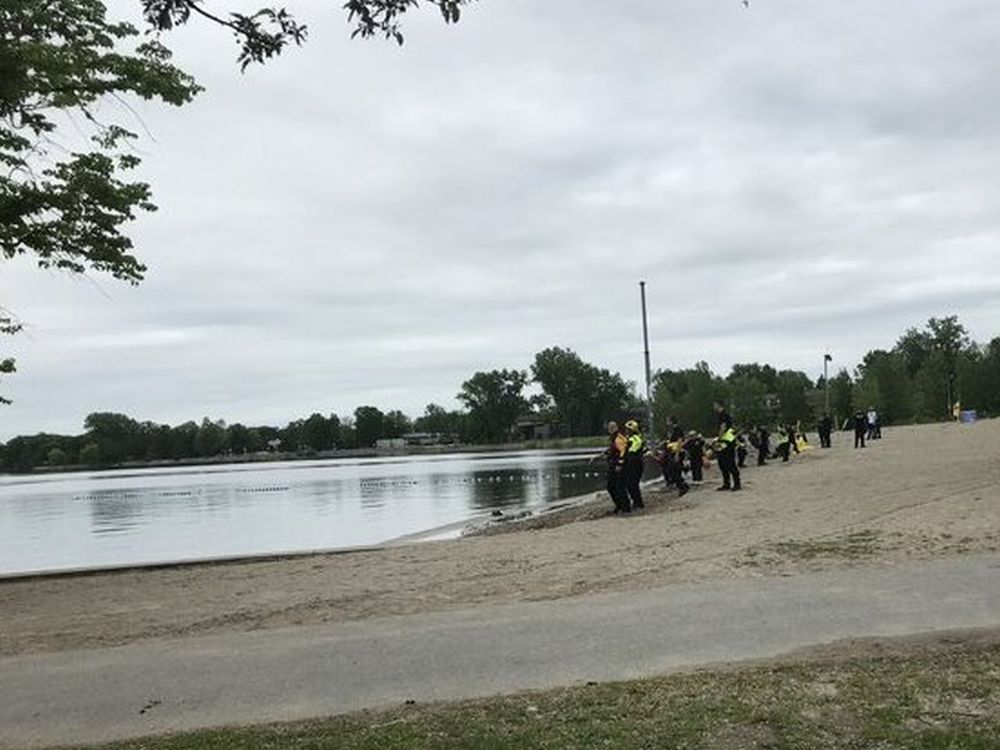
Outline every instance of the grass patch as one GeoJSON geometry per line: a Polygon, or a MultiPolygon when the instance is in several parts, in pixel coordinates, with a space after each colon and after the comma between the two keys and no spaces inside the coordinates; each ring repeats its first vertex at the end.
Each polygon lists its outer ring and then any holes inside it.
{"type": "Polygon", "coordinates": [[[406,707],[309,722],[215,730],[101,746],[108,750],[231,750],[251,749],[344,750],[540,748],[650,748],[810,750],[817,748],[936,750],[995,750],[1000,747],[1000,634],[983,639],[946,639],[917,647],[851,647],[846,654],[816,656],[810,661],[710,671],[638,681],[593,685],[483,700],[406,707]]]}
{"type": "Polygon", "coordinates": [[[879,533],[871,530],[864,530],[837,537],[826,539],[794,540],[779,541],[769,545],[769,550],[783,558],[798,561],[809,561],[821,558],[829,558],[851,560],[873,557],[880,549],[879,533]]]}

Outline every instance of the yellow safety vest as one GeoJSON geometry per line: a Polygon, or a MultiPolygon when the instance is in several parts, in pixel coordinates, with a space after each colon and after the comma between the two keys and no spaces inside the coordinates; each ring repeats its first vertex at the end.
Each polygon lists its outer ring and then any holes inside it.
{"type": "Polygon", "coordinates": [[[645,449],[645,442],[643,436],[640,434],[634,434],[628,437],[628,453],[642,455],[645,449]]]}

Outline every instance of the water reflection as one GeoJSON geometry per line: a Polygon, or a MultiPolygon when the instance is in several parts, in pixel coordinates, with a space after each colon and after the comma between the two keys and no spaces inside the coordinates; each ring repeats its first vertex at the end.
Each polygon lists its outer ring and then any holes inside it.
{"type": "Polygon", "coordinates": [[[40,478],[0,477],[0,573],[71,567],[84,567],[368,545],[489,514],[492,510],[536,509],[567,497],[593,492],[603,485],[598,471],[588,468],[581,455],[549,455],[525,453],[470,456],[400,457],[392,460],[303,462],[262,466],[211,467],[205,470],[140,470],[107,474],[62,474],[40,478]]]}
{"type": "Polygon", "coordinates": [[[136,527],[139,523],[141,508],[133,500],[120,493],[93,493],[84,499],[90,511],[92,526],[95,534],[120,534],[136,527]]]}

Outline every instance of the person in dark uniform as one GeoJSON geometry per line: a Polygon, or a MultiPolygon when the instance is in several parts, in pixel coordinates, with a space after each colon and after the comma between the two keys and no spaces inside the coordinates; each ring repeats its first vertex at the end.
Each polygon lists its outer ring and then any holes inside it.
{"type": "Polygon", "coordinates": [[[833,426],[833,421],[828,413],[824,413],[824,414],[818,423],[818,431],[820,440],[821,448],[830,448],[832,444],[831,442],[831,438],[833,426]]]}
{"type": "Polygon", "coordinates": [[[799,431],[793,423],[788,423],[785,427],[785,431],[789,438],[790,449],[796,454],[801,453],[798,444],[798,435],[799,431]]]}
{"type": "Polygon", "coordinates": [[[685,436],[684,431],[679,424],[678,418],[675,416],[669,416],[667,420],[666,429],[666,439],[671,442],[683,441],[685,436]]]}
{"type": "Polygon", "coordinates": [[[792,433],[787,425],[778,427],[778,439],[775,451],[775,455],[781,458],[782,462],[788,462],[790,457],[791,449],[791,443],[793,439],[792,433]]]}
{"type": "Polygon", "coordinates": [[[746,436],[741,431],[737,436],[737,443],[736,447],[737,463],[738,468],[744,468],[745,466],[746,460],[748,453],[746,436]]]}
{"type": "Polygon", "coordinates": [[[637,420],[628,420],[625,424],[625,436],[627,440],[627,445],[623,473],[624,485],[633,510],[640,510],[644,508],[640,484],[644,469],[644,461],[647,448],[637,420]]]}
{"type": "Polygon", "coordinates": [[[657,457],[661,464],[664,480],[667,487],[676,486],[681,497],[689,491],[689,487],[684,478],[682,469],[683,463],[683,452],[684,434],[677,421],[676,417],[670,416],[667,421],[666,430],[666,438],[657,453],[657,457]]]}
{"type": "Polygon", "coordinates": [[[716,489],[720,491],[739,491],[741,487],[741,480],[736,455],[736,435],[731,417],[720,402],[715,402],[715,408],[718,420],[717,451],[717,459],[723,482],[722,486],[716,489]]]}
{"type": "Polygon", "coordinates": [[[703,475],[705,444],[704,440],[700,434],[693,430],[688,432],[683,445],[684,450],[687,455],[691,471],[691,483],[700,485],[703,480],[703,475]]]}
{"type": "Polygon", "coordinates": [[[868,431],[868,423],[866,414],[862,411],[858,409],[853,416],[853,424],[855,437],[854,444],[855,449],[859,448],[865,448],[865,438],[868,431]]]}
{"type": "Polygon", "coordinates": [[[766,427],[762,426],[757,429],[756,434],[758,455],[757,458],[757,465],[760,466],[766,465],[767,460],[770,456],[770,433],[766,427]]]}
{"type": "Polygon", "coordinates": [[[607,462],[607,491],[613,501],[615,514],[630,513],[630,503],[624,480],[624,468],[628,445],[627,438],[620,430],[616,421],[610,421],[607,425],[609,437],[609,445],[602,453],[592,456],[591,461],[602,456],[607,462]]]}

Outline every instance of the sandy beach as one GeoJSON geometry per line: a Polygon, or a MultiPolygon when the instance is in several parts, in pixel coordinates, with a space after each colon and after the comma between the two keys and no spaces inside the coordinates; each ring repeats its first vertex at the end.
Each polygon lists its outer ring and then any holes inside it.
{"type": "Polygon", "coordinates": [[[562,598],[591,592],[629,590],[685,582],[740,577],[780,576],[840,566],[873,565],[1000,550],[1000,420],[968,425],[934,425],[889,429],[865,450],[853,450],[849,434],[837,433],[832,450],[813,449],[788,463],[746,468],[742,493],[714,493],[717,473],[710,469],[704,486],[681,498],[661,490],[649,492],[646,513],[622,518],[605,516],[608,500],[486,534],[447,541],[411,544],[370,551],[275,560],[0,581],[0,653],[6,655],[115,645],[139,641],[466,608],[482,604],[562,598]]]}

